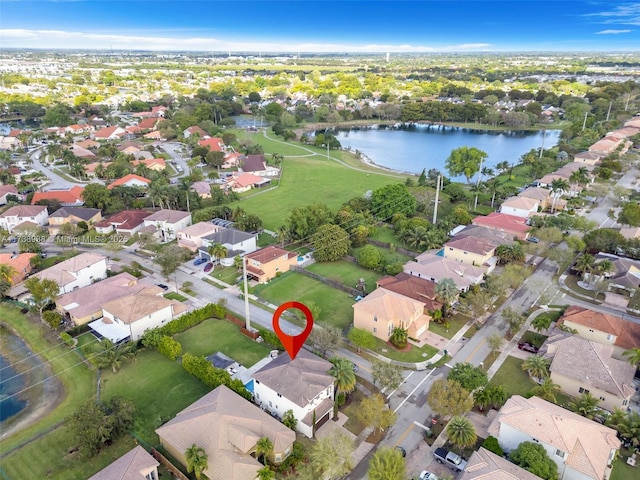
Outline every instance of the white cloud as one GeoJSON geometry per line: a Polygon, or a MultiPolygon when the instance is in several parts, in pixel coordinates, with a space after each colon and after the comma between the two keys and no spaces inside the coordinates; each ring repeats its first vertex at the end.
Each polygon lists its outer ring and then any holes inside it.
{"type": "Polygon", "coordinates": [[[492,49],[492,45],[488,43],[471,43],[438,47],[415,45],[369,44],[362,45],[333,43],[296,43],[281,41],[240,41],[201,37],[178,37],[143,35],[91,33],[56,30],[0,29],[0,43],[6,48],[57,48],[80,49],[116,49],[170,51],[251,51],[274,52],[335,52],[376,53],[459,51],[484,51],[492,49]]]}
{"type": "Polygon", "coordinates": [[[590,17],[602,17],[602,23],[609,24],[640,25],[640,3],[632,3],[630,4],[616,6],[613,10],[598,12],[584,15],[590,17]]]}
{"type": "Polygon", "coordinates": [[[629,29],[620,30],[610,29],[606,29],[608,30],[603,30],[595,33],[599,35],[608,34],[620,34],[629,33],[633,31],[629,29]]]}

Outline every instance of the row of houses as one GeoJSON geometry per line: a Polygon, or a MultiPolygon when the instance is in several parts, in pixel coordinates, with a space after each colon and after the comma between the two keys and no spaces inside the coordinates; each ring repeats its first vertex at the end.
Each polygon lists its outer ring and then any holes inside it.
{"type": "Polygon", "coordinates": [[[623,127],[608,133],[602,138],[590,146],[587,151],[578,154],[574,156],[574,162],[593,166],[598,164],[605,158],[620,149],[621,154],[626,153],[633,143],[628,139],[640,133],[640,118],[635,117],[625,122],[623,127]]]}

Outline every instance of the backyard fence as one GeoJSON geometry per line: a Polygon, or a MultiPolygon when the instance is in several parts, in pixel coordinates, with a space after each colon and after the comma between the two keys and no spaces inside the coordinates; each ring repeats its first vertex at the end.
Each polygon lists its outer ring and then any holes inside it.
{"type": "Polygon", "coordinates": [[[332,287],[339,289],[346,292],[355,297],[363,294],[363,292],[354,288],[347,286],[340,282],[332,280],[320,275],[315,273],[296,266],[292,266],[291,269],[292,270],[308,277],[312,278],[332,287]]]}
{"type": "Polygon", "coordinates": [[[151,455],[167,469],[176,479],[181,480],[189,480],[189,478],[173,465],[170,461],[154,448],[151,448],[151,455]]]}

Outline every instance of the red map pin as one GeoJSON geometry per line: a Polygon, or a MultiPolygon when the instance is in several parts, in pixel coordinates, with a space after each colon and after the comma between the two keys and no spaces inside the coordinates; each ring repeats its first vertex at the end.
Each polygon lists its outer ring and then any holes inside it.
{"type": "Polygon", "coordinates": [[[274,312],[272,324],[274,331],[282,343],[292,360],[294,360],[311,331],[313,327],[313,319],[312,314],[307,306],[299,302],[292,301],[290,302],[286,302],[279,306],[275,312],[274,312]],[[283,332],[279,325],[280,317],[285,310],[290,308],[296,308],[304,313],[306,321],[306,328],[298,335],[292,336],[283,332]]]}

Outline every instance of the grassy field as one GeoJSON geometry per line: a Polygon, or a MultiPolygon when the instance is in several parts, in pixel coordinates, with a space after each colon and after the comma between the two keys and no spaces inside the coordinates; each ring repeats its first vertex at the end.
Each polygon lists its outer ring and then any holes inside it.
{"type": "Polygon", "coordinates": [[[216,266],[213,272],[210,273],[210,276],[214,277],[230,285],[234,285],[238,277],[242,275],[241,271],[234,267],[233,266],[220,268],[220,266],[216,266]]]}
{"type": "Polygon", "coordinates": [[[294,272],[288,272],[266,284],[257,286],[253,293],[266,300],[277,305],[287,301],[314,302],[321,308],[319,319],[313,319],[321,323],[332,324],[343,330],[352,323],[353,315],[353,300],[347,293],[328,286],[318,281],[294,272]]]}
{"type": "Polygon", "coordinates": [[[392,228],[385,226],[376,226],[373,232],[369,236],[371,239],[391,244],[398,246],[404,246],[404,244],[395,234],[392,228]]]}
{"type": "Polygon", "coordinates": [[[504,362],[489,383],[492,385],[501,385],[506,389],[507,396],[518,395],[524,396],[528,394],[536,384],[522,368],[522,360],[514,357],[509,356],[504,362]]]}
{"type": "Polygon", "coordinates": [[[173,337],[182,344],[184,353],[208,356],[219,351],[239,362],[242,366],[249,367],[269,354],[270,349],[264,344],[256,343],[241,333],[237,326],[225,320],[210,319],[184,332],[173,337]]]}
{"type": "Polygon", "coordinates": [[[621,447],[620,454],[614,463],[613,469],[609,480],[636,480],[638,477],[638,467],[633,467],[627,464],[626,463],[627,458],[630,457],[632,452],[624,448],[621,447]]]}
{"type": "Polygon", "coordinates": [[[134,363],[125,363],[115,375],[110,371],[104,371],[102,381],[101,400],[106,400],[114,396],[119,396],[133,401],[136,406],[136,419],[134,431],[138,436],[150,444],[155,446],[157,442],[157,437],[154,430],[170,419],[178,412],[211,390],[184,370],[179,362],[172,362],[155,351],[141,350],[134,363]]]}
{"type": "MultiPolygon", "coordinates": [[[[404,264],[414,258],[397,252],[391,253],[390,249],[373,246],[380,251],[384,259],[384,264],[391,263],[399,263],[404,264]]],[[[353,248],[352,255],[357,258],[360,251],[363,247],[353,248]]]]}
{"type": "Polygon", "coordinates": [[[406,351],[400,351],[391,345],[377,338],[376,339],[376,345],[372,350],[381,355],[393,360],[412,363],[418,362],[422,362],[427,360],[437,353],[437,349],[429,345],[425,345],[420,348],[412,345],[410,350],[406,351]]]}
{"type": "Polygon", "coordinates": [[[382,277],[382,274],[371,270],[365,269],[352,262],[346,261],[336,261],[338,262],[316,263],[306,269],[323,276],[329,279],[336,280],[347,286],[355,288],[360,278],[365,279],[366,292],[369,293],[376,289],[376,280],[382,277]]]}
{"type": "MultiPolygon", "coordinates": [[[[455,314],[449,318],[449,328],[446,328],[444,324],[439,324],[435,322],[430,322],[429,326],[429,330],[445,338],[451,339],[460,329],[470,321],[470,317],[460,314],[455,314]]],[[[466,338],[470,338],[471,334],[466,338]]]]}

